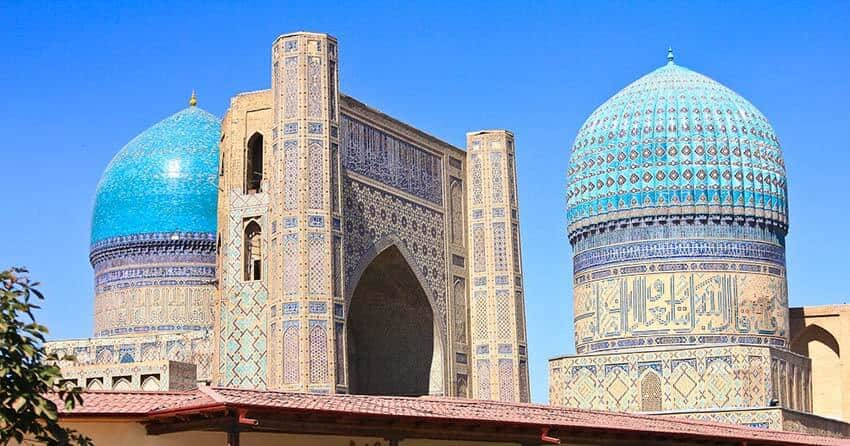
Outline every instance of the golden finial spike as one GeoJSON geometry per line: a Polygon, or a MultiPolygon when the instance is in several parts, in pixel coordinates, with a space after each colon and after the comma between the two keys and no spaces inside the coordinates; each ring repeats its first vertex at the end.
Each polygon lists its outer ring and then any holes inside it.
{"type": "Polygon", "coordinates": [[[195,90],[193,90],[189,101],[189,105],[192,107],[198,106],[197,105],[197,100],[195,90]]]}

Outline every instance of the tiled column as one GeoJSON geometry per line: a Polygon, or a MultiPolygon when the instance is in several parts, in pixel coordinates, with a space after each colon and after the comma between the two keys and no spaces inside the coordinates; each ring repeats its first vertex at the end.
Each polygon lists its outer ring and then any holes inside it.
{"type": "Polygon", "coordinates": [[[339,249],[341,245],[339,194],[337,52],[336,39],[325,34],[295,33],[280,36],[273,45],[273,78],[272,85],[274,120],[272,129],[275,159],[273,186],[278,192],[270,205],[272,218],[278,225],[278,242],[272,262],[281,286],[272,286],[275,307],[273,335],[268,337],[282,357],[278,367],[271,371],[273,387],[288,390],[335,393],[337,383],[344,384],[343,369],[336,367],[336,362],[343,362],[342,339],[341,289],[339,249]]]}
{"type": "Polygon", "coordinates": [[[472,280],[470,304],[470,344],[472,352],[472,394],[475,398],[511,401],[529,401],[524,305],[519,234],[519,223],[516,190],[513,134],[502,129],[467,133],[468,167],[468,205],[469,269],[472,280]]]}

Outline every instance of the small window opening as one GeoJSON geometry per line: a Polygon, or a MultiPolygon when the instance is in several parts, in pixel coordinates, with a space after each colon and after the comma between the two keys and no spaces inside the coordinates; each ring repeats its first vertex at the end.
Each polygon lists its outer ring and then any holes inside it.
{"type": "Polygon", "coordinates": [[[259,133],[255,133],[248,141],[245,160],[245,175],[246,193],[254,193],[261,192],[261,188],[263,173],[263,136],[259,133]]]}
{"type": "Polygon", "coordinates": [[[245,227],[244,234],[244,280],[248,281],[257,280],[261,280],[262,276],[262,251],[261,230],[260,226],[255,220],[251,220],[245,227]]]}

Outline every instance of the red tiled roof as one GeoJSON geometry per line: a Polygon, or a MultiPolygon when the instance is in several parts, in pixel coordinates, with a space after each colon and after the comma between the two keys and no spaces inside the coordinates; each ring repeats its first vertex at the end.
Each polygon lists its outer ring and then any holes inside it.
{"type": "Polygon", "coordinates": [[[188,405],[198,405],[204,402],[214,402],[206,393],[194,390],[181,392],[117,391],[87,391],[82,394],[83,404],[77,406],[70,410],[64,410],[64,403],[60,401],[57,395],[51,395],[51,399],[56,403],[62,416],[92,416],[96,415],[107,416],[146,416],[152,411],[188,405]]]}
{"type": "Polygon", "coordinates": [[[614,432],[675,436],[679,438],[729,440],[757,442],[761,444],[788,445],[850,446],[850,440],[813,436],[797,433],[678,418],[585,410],[534,404],[500,402],[438,397],[405,397],[350,395],[326,395],[213,387],[186,392],[84,392],[85,405],[70,413],[63,411],[62,416],[84,415],[88,413],[121,415],[134,414],[145,414],[151,419],[159,419],[173,415],[226,408],[259,410],[284,414],[344,414],[350,416],[368,418],[378,417],[424,421],[487,424],[505,426],[550,428],[554,430],[614,432]]]}

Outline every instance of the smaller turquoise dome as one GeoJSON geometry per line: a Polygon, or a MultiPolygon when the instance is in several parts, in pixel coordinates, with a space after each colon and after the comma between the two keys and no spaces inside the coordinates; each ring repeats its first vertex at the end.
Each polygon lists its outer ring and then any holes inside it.
{"type": "Polygon", "coordinates": [[[93,245],[106,239],[143,234],[184,232],[182,233],[215,233],[217,216],[217,187],[218,145],[220,133],[220,119],[196,106],[190,106],[157,123],[137,136],[121,149],[108,165],[97,187],[92,224],[91,241],[93,245]]]}

